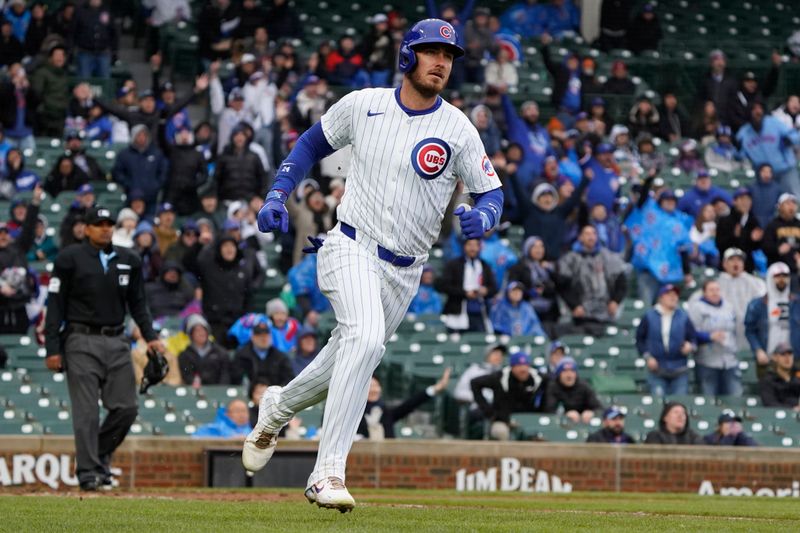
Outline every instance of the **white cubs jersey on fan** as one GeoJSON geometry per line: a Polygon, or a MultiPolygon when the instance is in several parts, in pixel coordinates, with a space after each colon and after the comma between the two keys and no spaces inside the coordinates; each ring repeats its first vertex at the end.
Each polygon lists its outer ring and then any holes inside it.
{"type": "Polygon", "coordinates": [[[351,92],[334,105],[321,119],[322,128],[328,142],[336,151],[351,143],[353,150],[345,194],[337,212],[338,219],[353,226],[396,254],[419,256],[426,254],[438,237],[443,217],[458,178],[464,182],[467,193],[482,193],[498,188],[501,184],[486,154],[478,132],[463,112],[439,97],[432,109],[420,112],[405,108],[399,101],[399,89],[377,88],[351,92]]]}

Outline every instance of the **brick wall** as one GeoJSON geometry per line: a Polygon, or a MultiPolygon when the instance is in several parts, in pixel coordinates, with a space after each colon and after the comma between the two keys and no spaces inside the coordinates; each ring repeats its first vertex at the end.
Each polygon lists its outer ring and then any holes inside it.
{"type": "MultiPolygon", "coordinates": [[[[789,489],[794,485],[800,492],[800,450],[657,446],[568,445],[541,443],[497,443],[477,441],[387,441],[354,443],[348,466],[348,485],[355,487],[410,488],[432,488],[455,489],[458,470],[465,479],[476,473],[496,469],[496,487],[500,489],[503,475],[509,474],[514,482],[514,470],[525,466],[536,470],[527,473],[532,477],[544,476],[552,483],[569,484],[573,491],[697,492],[703,481],[709,481],[718,493],[720,487],[749,487],[754,493],[759,489],[789,489]]],[[[132,438],[127,439],[116,455],[114,465],[123,469],[122,486],[130,488],[159,487],[199,487],[205,484],[205,450],[211,448],[238,454],[240,447],[221,440],[196,440],[188,438],[132,438]]],[[[46,476],[51,464],[39,465],[37,461],[52,462],[58,457],[71,466],[72,439],[63,437],[4,437],[0,442],[0,481],[4,484],[25,483],[24,462],[39,484],[39,467],[46,476]]],[[[315,450],[316,442],[280,442],[278,450],[315,450]]],[[[71,480],[59,479],[61,487],[71,480]]]]}

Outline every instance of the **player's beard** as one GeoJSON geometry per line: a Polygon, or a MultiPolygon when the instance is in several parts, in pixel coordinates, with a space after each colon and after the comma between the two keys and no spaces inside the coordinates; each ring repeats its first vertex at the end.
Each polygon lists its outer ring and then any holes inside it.
{"type": "Polygon", "coordinates": [[[409,81],[414,89],[424,98],[432,98],[440,94],[441,91],[446,87],[448,79],[446,77],[443,81],[442,88],[440,89],[435,86],[430,82],[426,81],[425,76],[420,73],[420,69],[416,68],[408,77],[409,81]]]}

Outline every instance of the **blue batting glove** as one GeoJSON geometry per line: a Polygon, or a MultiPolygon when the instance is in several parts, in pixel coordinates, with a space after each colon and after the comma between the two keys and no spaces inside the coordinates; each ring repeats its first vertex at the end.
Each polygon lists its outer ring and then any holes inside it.
{"type": "Polygon", "coordinates": [[[459,205],[453,213],[459,217],[462,233],[465,239],[479,239],[483,237],[485,232],[489,230],[489,220],[486,214],[477,209],[472,209],[465,205],[459,205]]]}
{"type": "Polygon", "coordinates": [[[287,197],[282,191],[273,190],[269,192],[265,200],[265,203],[260,210],[257,216],[257,223],[259,231],[266,233],[272,231],[279,230],[285,233],[288,231],[289,216],[285,204],[287,197]]]}
{"type": "Polygon", "coordinates": [[[312,246],[303,248],[302,252],[306,254],[310,254],[317,253],[324,243],[324,239],[312,236],[308,236],[307,238],[309,242],[310,242],[312,246]]]}

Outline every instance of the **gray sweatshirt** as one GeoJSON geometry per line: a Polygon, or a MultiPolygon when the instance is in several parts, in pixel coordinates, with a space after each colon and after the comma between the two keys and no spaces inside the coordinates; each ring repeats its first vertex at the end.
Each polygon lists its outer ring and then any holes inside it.
{"type": "Polygon", "coordinates": [[[724,300],[717,306],[713,305],[701,298],[691,302],[688,309],[688,313],[699,335],[710,334],[715,331],[723,331],[727,334],[723,343],[712,342],[700,344],[695,359],[697,364],[705,367],[721,369],[733,368],[738,366],[738,360],[736,356],[737,346],[736,332],[737,314],[728,302],[724,300]]]}

